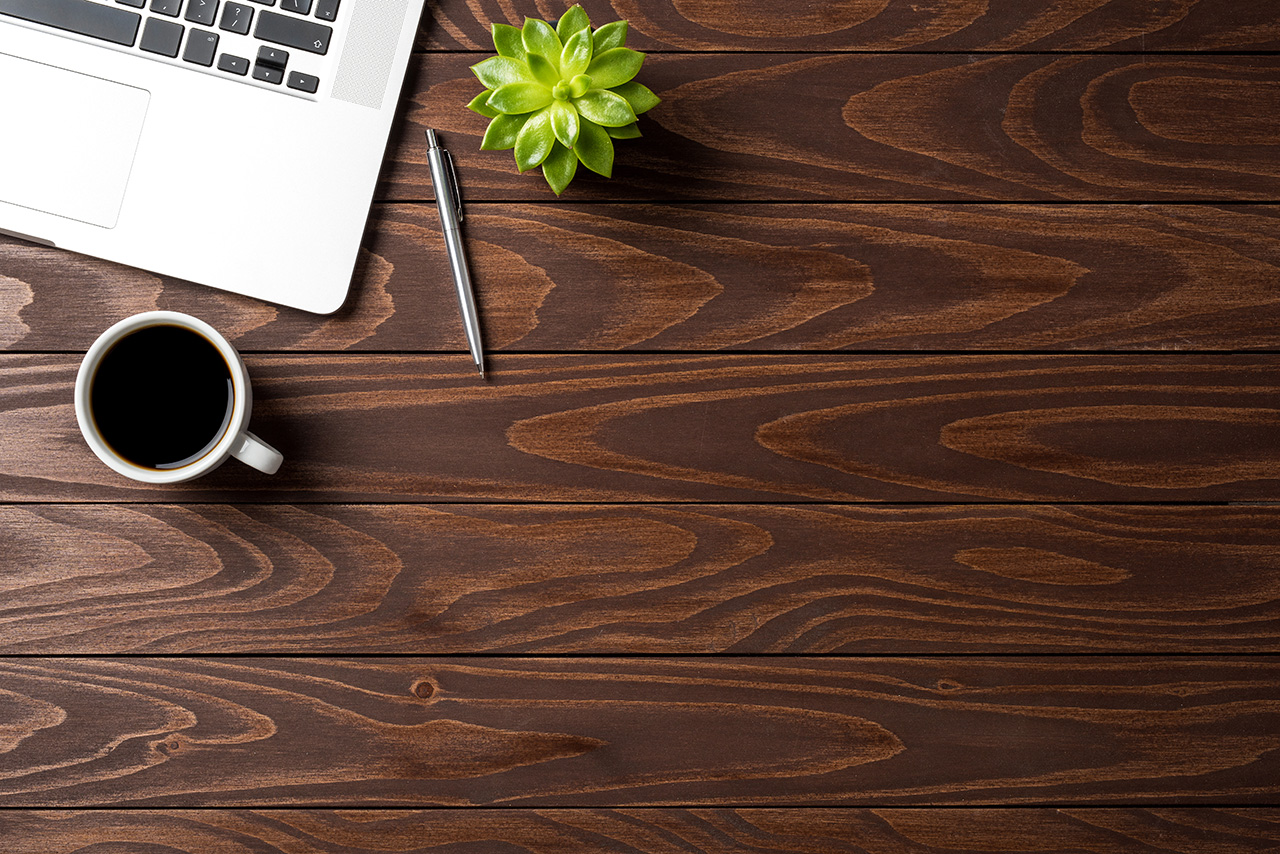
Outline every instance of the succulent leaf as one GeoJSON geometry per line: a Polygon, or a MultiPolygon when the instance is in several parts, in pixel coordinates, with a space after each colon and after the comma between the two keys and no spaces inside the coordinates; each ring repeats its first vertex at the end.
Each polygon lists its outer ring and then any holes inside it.
{"type": "Polygon", "coordinates": [[[593,43],[589,30],[580,30],[572,35],[566,42],[561,56],[560,65],[561,76],[567,80],[571,79],[585,72],[590,64],[593,56],[593,43]]]}
{"type": "Polygon", "coordinates": [[[540,83],[532,82],[510,83],[497,89],[490,96],[488,105],[502,113],[509,114],[526,113],[541,109],[551,103],[552,97],[550,89],[540,83]]]}
{"type": "Polygon", "coordinates": [[[551,124],[550,110],[543,110],[532,115],[517,135],[514,154],[519,171],[523,172],[542,164],[549,154],[556,140],[551,124]]]}
{"type": "Polygon", "coordinates": [[[534,79],[528,67],[524,62],[507,57],[495,56],[471,66],[472,73],[488,88],[495,90],[505,85],[521,82],[527,82],[534,79]]]}
{"type": "Polygon", "coordinates": [[[571,148],[576,144],[580,130],[579,114],[575,108],[562,101],[555,101],[550,109],[552,127],[557,140],[566,147],[571,148]]]}
{"type": "Polygon", "coordinates": [[[605,25],[596,30],[593,36],[594,53],[599,54],[612,49],[624,46],[628,30],[627,21],[616,21],[605,25]]]}
{"type": "Polygon", "coordinates": [[[527,122],[531,114],[499,115],[489,124],[481,144],[481,150],[506,150],[514,147],[519,133],[527,122]]]}
{"type": "Polygon", "coordinates": [[[556,27],[556,32],[562,43],[567,44],[570,37],[580,31],[586,30],[590,35],[590,21],[587,14],[580,4],[574,4],[560,19],[556,27]]]}
{"type": "Polygon", "coordinates": [[[645,86],[633,80],[610,89],[611,91],[627,100],[636,114],[640,115],[660,103],[661,99],[645,86]]]}
{"type": "Polygon", "coordinates": [[[572,150],[557,142],[542,165],[543,174],[552,190],[559,196],[572,180],[576,173],[578,162],[578,158],[572,150]]]}
{"type": "Polygon", "coordinates": [[[589,169],[606,177],[611,177],[614,154],[613,142],[604,127],[589,121],[582,121],[578,142],[573,148],[578,160],[589,169]]]}
{"type": "MultiPolygon", "coordinates": [[[[636,121],[636,115],[624,97],[602,89],[592,89],[572,102],[582,116],[599,125],[610,127],[621,127],[636,121]]],[[[490,104],[500,109],[504,109],[499,105],[493,103],[500,91],[490,98],[490,104]]]]}
{"type": "Polygon", "coordinates": [[[536,80],[546,86],[553,87],[560,81],[561,75],[558,69],[547,59],[537,53],[529,53],[528,58],[528,66],[536,80]]]}
{"type": "Polygon", "coordinates": [[[641,133],[636,122],[622,127],[610,127],[605,129],[609,136],[614,139],[629,139],[641,137],[641,133]]]}
{"type": "Polygon", "coordinates": [[[609,89],[630,81],[639,71],[644,58],[643,54],[628,48],[614,48],[601,53],[595,54],[586,71],[587,75],[591,77],[593,88],[609,89]]]}
{"type": "Polygon", "coordinates": [[[563,47],[555,31],[544,21],[526,17],[522,33],[522,41],[525,48],[529,53],[538,53],[558,68],[558,63],[563,47]]]}
{"type": "Polygon", "coordinates": [[[488,118],[494,118],[502,114],[488,105],[488,97],[492,94],[491,90],[486,89],[478,95],[467,105],[469,109],[479,114],[488,118]]]}
{"type": "Polygon", "coordinates": [[[527,52],[523,45],[522,30],[507,24],[493,23],[491,30],[495,48],[499,56],[512,58],[524,62],[527,56],[527,52]]]}
{"type": "Polygon", "coordinates": [[[592,84],[591,78],[584,74],[580,74],[569,80],[570,92],[570,97],[575,98],[580,97],[584,94],[591,88],[592,84]]]}

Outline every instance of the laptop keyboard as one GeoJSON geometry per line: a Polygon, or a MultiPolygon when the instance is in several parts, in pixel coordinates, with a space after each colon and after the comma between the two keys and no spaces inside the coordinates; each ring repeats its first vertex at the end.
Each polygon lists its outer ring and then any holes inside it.
{"type": "Polygon", "coordinates": [[[192,67],[302,94],[315,94],[319,89],[322,64],[317,60],[328,53],[341,0],[83,0],[0,0],[0,15],[43,26],[192,67]]]}

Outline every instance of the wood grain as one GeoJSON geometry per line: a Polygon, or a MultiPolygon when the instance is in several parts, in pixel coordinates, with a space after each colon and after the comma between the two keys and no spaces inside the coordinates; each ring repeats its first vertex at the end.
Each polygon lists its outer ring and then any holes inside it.
{"type": "Polygon", "coordinates": [[[25,505],[0,507],[0,652],[10,654],[229,653],[905,653],[1118,652],[1133,653],[1280,652],[1280,507],[945,507],[627,506],[25,505]]]}
{"type": "MultiPolygon", "coordinates": [[[[486,350],[599,351],[640,348],[666,351],[753,350],[1250,349],[1280,347],[1280,207],[1217,207],[1186,205],[665,205],[474,203],[467,207],[467,244],[482,314],[486,350]]],[[[464,343],[434,205],[376,205],[348,307],[336,316],[320,318],[46,247],[0,238],[0,346],[13,351],[84,350],[108,324],[135,313],[164,307],[197,314],[248,351],[308,350],[464,351],[464,343]]]]}
{"type": "Polygon", "coordinates": [[[525,805],[529,806],[1057,804],[1271,803],[1280,789],[1280,659],[1253,656],[1249,659],[707,659],[79,659],[0,659],[5,750],[0,756],[0,792],[9,806],[240,806],[525,805]]]}
{"type": "Polygon", "coordinates": [[[1280,363],[1275,356],[968,356],[944,357],[806,356],[494,356],[491,382],[480,382],[467,358],[445,356],[373,355],[256,356],[248,361],[255,384],[254,430],[285,453],[286,464],[271,478],[234,463],[189,486],[158,488],[123,479],[95,460],[79,433],[71,404],[77,357],[12,355],[0,356],[0,496],[9,501],[157,500],[384,501],[500,500],[505,501],[1209,501],[1274,500],[1280,468],[1280,363]]]}
{"type": "Polygon", "coordinates": [[[489,53],[488,23],[559,15],[571,0],[430,0],[349,308],[315,318],[135,270],[0,238],[0,485],[0,849],[7,854],[301,854],[580,852],[1265,852],[1279,846],[1280,798],[1280,368],[1279,345],[1280,15],[1270,4],[1209,0],[867,0],[782,6],[754,0],[585,0],[594,20],[631,19],[631,45],[651,52],[640,77],[664,99],[620,150],[612,181],[585,174],[557,201],[537,175],[517,176],[509,152],[478,152],[484,121],[463,107],[479,89],[467,66],[489,53]],[[194,486],[150,490],[111,475],[83,446],[70,411],[78,355],[109,322],[154,307],[205,316],[247,351],[258,397],[253,427],[288,457],[274,479],[232,463],[194,486]],[[433,207],[421,130],[436,127],[458,159],[493,380],[478,383],[463,350],[433,207]],[[1149,352],[1033,355],[1037,350],[1149,352]]]}
{"type": "MultiPolygon", "coordinates": [[[[1117,0],[957,0],[936,4],[859,0],[791,6],[784,10],[763,0],[647,0],[581,0],[596,26],[619,18],[629,20],[629,45],[642,50],[719,51],[781,50],[800,51],[1075,51],[1098,50],[1151,51],[1276,50],[1280,45],[1280,21],[1271,5],[1220,0],[1168,0],[1140,3],[1117,0]]],[[[572,4],[569,0],[431,0],[419,44],[429,50],[490,50],[489,26],[493,21],[520,25],[526,16],[555,19],[572,4]]]]}
{"type": "Polygon", "coordinates": [[[994,854],[1011,850],[1052,854],[1066,850],[1096,854],[1187,854],[1191,852],[1263,852],[1280,843],[1280,814],[1272,808],[1202,808],[934,809],[713,808],[410,810],[102,810],[63,812],[8,810],[0,814],[0,833],[10,854],[228,854],[424,854],[428,852],[499,851],[508,854],[579,854],[584,851],[624,854],[734,854],[763,851],[805,854],[935,854],[944,850],[994,854]]]}
{"type": "MultiPolygon", "coordinates": [[[[584,174],[562,195],[563,200],[979,201],[1276,201],[1280,192],[1280,58],[1273,56],[998,55],[747,54],[652,55],[639,77],[664,100],[639,120],[644,137],[620,143],[612,180],[584,174]]],[[[463,107],[483,88],[467,69],[475,54],[422,54],[406,85],[407,107],[384,168],[383,197],[420,200],[432,195],[422,132],[427,126],[441,130],[456,158],[463,195],[471,200],[554,199],[540,175],[518,175],[510,152],[478,151],[487,120],[463,107]]]]}

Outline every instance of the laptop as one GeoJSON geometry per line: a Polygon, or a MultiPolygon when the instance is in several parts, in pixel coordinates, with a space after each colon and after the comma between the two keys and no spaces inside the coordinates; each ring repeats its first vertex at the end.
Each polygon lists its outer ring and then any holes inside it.
{"type": "Polygon", "coordinates": [[[424,0],[0,0],[0,232],[319,314],[333,313],[344,304],[348,290],[424,0]]]}

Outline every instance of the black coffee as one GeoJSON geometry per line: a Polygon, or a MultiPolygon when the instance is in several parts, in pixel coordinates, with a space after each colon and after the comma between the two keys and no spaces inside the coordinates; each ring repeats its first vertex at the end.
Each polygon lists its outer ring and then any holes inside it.
{"type": "Polygon", "coordinates": [[[194,462],[208,453],[225,433],[233,412],[234,394],[231,371],[219,350],[205,337],[187,328],[170,325],[154,325],[135,331],[113,345],[99,363],[90,386],[90,408],[98,432],[115,453],[138,466],[155,469],[174,469],[194,462]]]}

